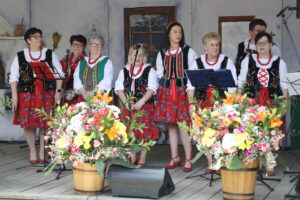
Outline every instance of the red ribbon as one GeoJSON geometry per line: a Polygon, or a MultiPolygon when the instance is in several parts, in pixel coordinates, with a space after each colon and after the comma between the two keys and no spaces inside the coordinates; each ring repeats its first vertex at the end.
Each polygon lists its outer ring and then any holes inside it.
{"type": "Polygon", "coordinates": [[[269,96],[268,89],[267,87],[261,87],[260,91],[258,95],[258,101],[259,105],[264,106],[262,105],[267,105],[268,103],[269,96]]]}
{"type": "Polygon", "coordinates": [[[35,89],[35,96],[36,108],[43,108],[44,106],[43,90],[43,84],[42,80],[38,79],[36,79],[34,83],[35,89]]]}
{"type": "Polygon", "coordinates": [[[171,80],[171,84],[170,89],[171,89],[170,93],[172,101],[175,102],[176,100],[176,89],[175,78],[172,78],[171,80]]]}

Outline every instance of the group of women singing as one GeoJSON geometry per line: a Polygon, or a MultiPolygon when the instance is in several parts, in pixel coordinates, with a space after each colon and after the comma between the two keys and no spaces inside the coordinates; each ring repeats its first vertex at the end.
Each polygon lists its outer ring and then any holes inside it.
{"type": "MultiPolygon", "coordinates": [[[[143,132],[135,131],[135,135],[138,141],[158,140],[159,135],[157,122],[167,123],[171,153],[170,160],[165,168],[170,169],[180,167],[183,161],[183,171],[188,172],[192,170],[191,160],[192,154],[192,146],[189,133],[177,126],[177,122],[191,123],[191,115],[194,109],[194,98],[198,101],[202,108],[212,106],[210,99],[215,88],[197,88],[193,87],[185,74],[185,70],[206,69],[211,69],[215,70],[224,69],[230,70],[236,84],[240,87],[247,81],[250,85],[250,91],[254,92],[255,83],[259,83],[266,98],[273,98],[274,94],[278,95],[287,94],[286,86],[283,81],[286,70],[286,65],[279,57],[271,54],[272,38],[267,32],[258,33],[254,39],[258,54],[250,54],[243,59],[241,66],[241,72],[238,79],[234,63],[225,55],[220,54],[220,45],[221,39],[219,34],[212,32],[205,35],[202,40],[205,54],[198,56],[192,48],[185,43],[184,29],[178,21],[172,21],[167,25],[165,33],[166,37],[166,45],[158,51],[155,70],[147,61],[147,49],[142,45],[137,44],[132,46],[129,51],[127,64],[122,68],[117,77],[114,88],[124,108],[121,118],[126,119],[126,116],[132,117],[137,111],[141,111],[145,114],[138,121],[145,124],[143,132]],[[178,151],[179,136],[183,144],[185,156],[183,160],[178,151]],[[129,105],[126,99],[127,94],[136,98],[129,105]]],[[[13,123],[19,125],[23,128],[30,150],[29,163],[44,162],[43,129],[46,125],[44,121],[35,114],[35,109],[40,102],[48,113],[51,109],[51,105],[61,99],[61,91],[72,88],[71,92],[65,97],[68,104],[83,101],[88,97],[88,93],[97,88],[106,91],[112,89],[113,71],[113,65],[111,60],[106,56],[101,55],[104,45],[104,41],[102,37],[94,35],[87,41],[83,35],[75,35],[70,38],[71,52],[59,62],[55,53],[47,48],[43,48],[42,31],[36,28],[30,28],[23,36],[29,47],[18,53],[12,64],[10,81],[12,89],[13,107],[16,111],[13,123]],[[45,63],[52,69],[53,75],[57,80],[47,80],[42,90],[38,86],[34,67],[38,63],[45,63]],[[36,152],[34,141],[36,127],[40,129],[40,151],[36,152]],[[85,56],[85,48],[87,44],[89,56],[85,56]]],[[[133,153],[131,162],[140,165],[146,165],[147,150],[142,150],[139,157],[133,153]]],[[[205,171],[210,172],[211,155],[207,153],[208,166],[205,171]]],[[[222,96],[227,88],[218,89],[222,96]]],[[[256,95],[250,92],[250,96],[256,95]]]]}

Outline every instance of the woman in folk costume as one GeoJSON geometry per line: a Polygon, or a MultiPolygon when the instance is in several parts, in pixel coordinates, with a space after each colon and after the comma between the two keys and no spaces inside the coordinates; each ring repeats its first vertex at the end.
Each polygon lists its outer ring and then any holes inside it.
{"type": "MultiPolygon", "coordinates": [[[[258,54],[254,54],[250,55],[243,60],[241,66],[241,72],[238,78],[238,84],[240,88],[244,87],[244,91],[247,92],[248,96],[256,99],[258,104],[263,105],[271,105],[273,99],[277,96],[283,96],[287,97],[288,95],[287,85],[284,80],[287,72],[287,67],[285,62],[279,57],[271,54],[272,42],[272,36],[265,32],[261,32],[256,35],[255,39],[255,43],[258,54]]],[[[276,174],[273,168],[274,167],[266,166],[268,176],[273,176],[276,174]]]]}
{"type": "Polygon", "coordinates": [[[187,172],[192,170],[192,166],[190,162],[191,156],[191,141],[188,132],[178,127],[177,122],[181,122],[185,121],[189,124],[191,123],[191,119],[189,115],[189,108],[187,92],[187,78],[184,71],[185,70],[190,68],[192,63],[197,57],[195,51],[185,44],[183,25],[176,21],[172,21],[166,28],[166,40],[167,44],[166,47],[160,50],[157,56],[156,64],[159,81],[159,88],[157,94],[156,115],[157,121],[167,123],[170,142],[171,154],[171,158],[169,164],[165,167],[168,169],[172,169],[177,166],[181,166],[181,159],[178,153],[178,134],[179,130],[185,153],[184,171],[187,172]]]}
{"type": "Polygon", "coordinates": [[[98,87],[101,91],[106,91],[112,89],[113,69],[113,65],[110,59],[106,56],[101,55],[104,44],[104,40],[101,36],[95,35],[90,38],[88,43],[88,47],[90,54],[89,56],[79,62],[77,67],[74,73],[74,88],[78,94],[82,95],[79,100],[82,101],[88,97],[88,93],[92,91],[98,87]]]}
{"type": "Polygon", "coordinates": [[[44,135],[43,128],[47,127],[46,124],[47,120],[43,120],[42,117],[38,117],[35,111],[36,108],[44,108],[48,114],[52,111],[54,103],[59,101],[61,98],[61,92],[64,73],[62,72],[62,68],[56,54],[51,50],[43,47],[43,41],[42,30],[32,27],[25,32],[24,39],[29,47],[22,51],[18,52],[12,63],[11,68],[10,82],[12,90],[12,109],[15,110],[15,114],[13,124],[21,126],[24,130],[24,134],[29,147],[30,153],[29,163],[33,164],[45,161],[44,154],[44,135]],[[35,129],[40,127],[40,148],[39,153],[36,152],[35,143],[35,129]],[[42,77],[42,73],[46,73],[48,77],[42,77]],[[60,78],[60,80],[55,80],[56,78],[60,78]]]}
{"type": "Polygon", "coordinates": [[[60,61],[62,66],[62,69],[65,74],[65,79],[63,83],[64,92],[68,92],[66,96],[66,103],[71,104],[77,103],[76,92],[73,88],[73,81],[74,83],[73,75],[77,66],[80,61],[84,59],[85,53],[84,49],[85,49],[87,42],[86,38],[82,35],[72,35],[70,38],[71,51],[70,55],[69,53],[60,61]]]}
{"type": "MultiPolygon", "coordinates": [[[[209,32],[211,33],[206,34],[202,39],[204,49],[206,53],[202,55],[194,61],[191,68],[194,70],[199,69],[205,69],[220,70],[224,69],[230,70],[234,81],[236,86],[237,82],[236,70],[234,65],[230,58],[229,58],[223,54],[220,54],[220,48],[221,38],[219,34],[214,32],[209,32]]],[[[199,103],[201,108],[207,108],[212,107],[212,102],[211,100],[214,96],[212,92],[214,90],[218,90],[221,98],[225,98],[224,91],[227,91],[227,88],[212,88],[214,87],[203,88],[199,87],[195,88],[191,86],[189,81],[188,86],[189,97],[194,97],[199,103]]],[[[206,155],[208,162],[208,168],[204,169],[207,174],[213,171],[209,166],[211,165],[212,161],[212,156],[209,152],[206,155]]],[[[189,99],[191,105],[193,98],[189,99]]],[[[234,88],[229,88],[229,90],[234,90],[234,88]]],[[[192,111],[192,107],[190,110],[192,111]]]]}
{"type": "MultiPolygon", "coordinates": [[[[121,70],[116,81],[115,90],[125,107],[122,118],[126,121],[133,118],[135,114],[139,111],[143,111],[143,116],[138,118],[137,121],[139,123],[144,123],[145,125],[142,132],[138,130],[135,130],[134,133],[138,142],[142,141],[157,140],[158,138],[158,128],[157,124],[154,120],[153,116],[155,115],[154,104],[154,99],[153,95],[156,93],[158,86],[158,81],[156,71],[152,68],[150,64],[147,64],[147,56],[145,48],[141,45],[138,44],[131,47],[129,51],[128,58],[128,62],[126,66],[121,70]],[[126,101],[126,96],[134,97],[134,101],[133,104],[128,104],[126,101]]],[[[136,154],[132,154],[132,163],[144,166],[146,162],[147,149],[142,149],[139,160],[137,159],[136,154]]]]}

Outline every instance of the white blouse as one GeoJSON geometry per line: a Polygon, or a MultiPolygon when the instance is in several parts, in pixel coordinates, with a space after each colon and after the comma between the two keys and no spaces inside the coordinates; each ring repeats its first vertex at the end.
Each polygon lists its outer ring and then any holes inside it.
{"type": "MultiPolygon", "coordinates": [[[[238,84],[240,88],[241,88],[246,81],[248,70],[249,61],[249,57],[247,57],[242,61],[241,66],[241,70],[240,74],[238,78],[238,84]]],[[[280,86],[283,89],[287,89],[287,83],[285,82],[285,78],[287,71],[287,67],[285,62],[281,59],[280,58],[279,68],[280,86]]],[[[265,65],[260,65],[257,60],[257,54],[252,54],[252,58],[253,58],[255,62],[257,67],[261,69],[270,69],[274,61],[278,59],[278,56],[273,55],[269,64],[264,66],[265,65]]],[[[268,61],[268,59],[260,59],[260,62],[263,63],[267,63],[268,61]]]]}
{"type": "MultiPolygon", "coordinates": [[[[104,72],[104,76],[102,80],[98,83],[97,87],[101,90],[110,90],[112,87],[113,73],[113,65],[110,59],[108,59],[105,65],[104,72]]],[[[80,62],[79,62],[75,70],[74,75],[74,88],[77,92],[77,90],[84,87],[80,79],[79,73],[80,71],[80,62]]],[[[97,66],[98,62],[102,61],[103,59],[107,57],[108,56],[101,56],[98,61],[93,64],[89,65],[88,66],[92,68],[95,66],[97,66]]],[[[89,57],[85,57],[85,59],[87,62],[88,64],[89,60],[89,57]]],[[[93,61],[92,59],[91,61],[93,61]]]]}
{"type": "MultiPolygon", "coordinates": [[[[152,90],[155,95],[158,88],[158,79],[157,74],[155,69],[151,68],[151,69],[148,76],[148,84],[146,88],[148,91],[149,89],[152,90]]],[[[124,84],[123,86],[124,80],[124,69],[122,69],[119,73],[118,77],[115,83],[115,91],[122,90],[124,90],[124,84]]],[[[133,76],[132,79],[134,80],[140,78],[143,73],[145,69],[145,68],[149,66],[148,64],[144,64],[142,67],[142,71],[137,76],[133,76]]],[[[133,72],[134,74],[138,72],[139,69],[135,67],[133,70],[133,72]]],[[[124,67],[128,70],[130,70],[130,66],[128,65],[127,65],[124,67]]],[[[133,83],[134,85],[134,82],[133,83]]]]}
{"type": "MultiPolygon", "coordinates": [[[[164,68],[162,58],[160,51],[159,51],[157,55],[156,64],[158,78],[159,78],[163,77],[164,73],[164,68]]],[[[197,55],[193,49],[191,47],[188,52],[188,61],[189,69],[190,69],[193,62],[197,57],[197,55]]],[[[177,50],[177,49],[170,51],[171,54],[175,54],[177,50]]],[[[180,46],[178,52],[179,54],[182,50],[180,46]]],[[[169,53],[167,50],[166,55],[169,55],[169,53]]]]}
{"type": "MultiPolygon", "coordinates": [[[[11,65],[11,72],[9,81],[10,83],[19,81],[20,74],[19,73],[19,65],[18,56],[16,55],[11,65]]],[[[58,59],[57,55],[52,51],[52,63],[56,70],[56,72],[59,74],[55,74],[55,77],[58,78],[64,78],[64,72],[62,71],[62,67],[59,60],[58,59]]],[[[30,57],[28,48],[25,48],[24,50],[25,58],[27,62],[37,62],[36,60],[32,60],[30,57]]],[[[46,54],[47,48],[43,48],[42,51],[42,55],[40,59],[37,61],[43,60],[46,58],[46,54]]],[[[32,57],[35,58],[39,57],[40,56],[40,52],[31,52],[32,57]]]]}
{"type": "MultiPolygon", "coordinates": [[[[224,54],[220,54],[217,63],[214,65],[213,66],[209,65],[210,64],[212,64],[215,62],[209,62],[209,63],[208,65],[205,58],[206,54],[202,54],[204,55],[200,55],[200,58],[202,62],[205,69],[212,69],[215,71],[220,69],[221,68],[221,64],[223,61],[225,57],[225,55],[224,54]]],[[[235,65],[233,63],[230,58],[228,58],[227,63],[226,69],[230,70],[234,80],[235,84],[236,86],[237,84],[237,78],[235,65]]],[[[197,70],[198,68],[198,67],[197,63],[196,58],[191,66],[192,71],[193,70],[197,70]]],[[[195,88],[188,82],[187,86],[187,90],[194,90],[195,88]]],[[[229,92],[233,91],[235,89],[233,88],[229,88],[229,92]]]]}

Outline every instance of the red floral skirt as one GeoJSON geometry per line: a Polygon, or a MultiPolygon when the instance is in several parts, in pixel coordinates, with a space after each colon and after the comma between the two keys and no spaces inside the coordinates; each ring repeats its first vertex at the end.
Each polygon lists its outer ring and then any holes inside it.
{"type": "Polygon", "coordinates": [[[157,93],[156,98],[156,112],[155,114],[157,121],[167,123],[173,123],[182,122],[184,121],[189,124],[191,123],[191,119],[189,115],[189,109],[188,98],[185,86],[181,87],[176,87],[175,96],[175,101],[170,94],[171,94],[171,89],[163,86],[160,86],[157,93]]]}
{"type": "MultiPolygon", "coordinates": [[[[44,127],[48,128],[47,122],[50,120],[43,120],[44,117],[40,117],[36,114],[35,110],[37,106],[36,96],[34,92],[32,93],[26,92],[28,93],[18,93],[18,104],[17,109],[14,116],[13,124],[15,125],[19,125],[23,128],[44,128],[44,127]]],[[[38,101],[43,104],[43,107],[48,115],[49,115],[52,110],[53,110],[54,100],[55,91],[53,90],[49,90],[51,91],[40,92],[38,96],[38,101]]]]}
{"type": "MultiPolygon", "coordinates": [[[[155,121],[154,114],[155,112],[154,105],[149,103],[150,104],[145,104],[140,110],[145,114],[141,117],[138,117],[137,119],[137,123],[140,124],[145,124],[145,126],[146,127],[142,128],[143,132],[136,130],[133,131],[138,141],[142,141],[142,140],[146,141],[153,140],[157,140],[159,135],[158,126],[156,122],[155,121]]],[[[136,110],[131,112],[127,109],[125,109],[124,108],[123,113],[120,117],[122,119],[127,123],[129,123],[127,116],[131,119],[133,118],[133,117],[137,112],[136,110]]]]}

